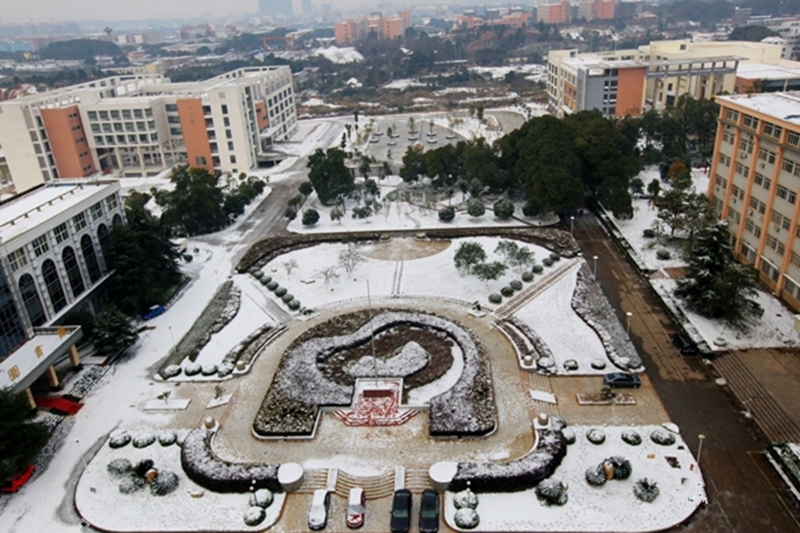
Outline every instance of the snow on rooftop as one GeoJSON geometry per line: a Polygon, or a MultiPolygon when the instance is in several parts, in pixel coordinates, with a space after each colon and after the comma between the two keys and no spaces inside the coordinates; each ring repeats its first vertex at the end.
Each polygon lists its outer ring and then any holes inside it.
{"type": "Polygon", "coordinates": [[[95,196],[101,196],[110,187],[119,187],[115,184],[107,184],[47,186],[27,194],[20,195],[0,207],[0,239],[6,243],[52,218],[95,196]]]}
{"type": "Polygon", "coordinates": [[[792,68],[778,65],[774,65],[762,63],[753,63],[749,64],[739,64],[737,71],[737,77],[748,79],[775,79],[800,78],[800,68],[792,68]]]}
{"type": "Polygon", "coordinates": [[[339,48],[335,46],[332,46],[327,48],[319,48],[315,50],[314,55],[324,57],[336,64],[357,63],[362,62],[364,58],[355,48],[351,47],[339,48]]]}
{"type": "Polygon", "coordinates": [[[761,113],[795,124],[800,125],[800,91],[789,91],[791,92],[777,93],[749,94],[720,96],[716,98],[722,102],[728,102],[749,110],[761,113]]]}

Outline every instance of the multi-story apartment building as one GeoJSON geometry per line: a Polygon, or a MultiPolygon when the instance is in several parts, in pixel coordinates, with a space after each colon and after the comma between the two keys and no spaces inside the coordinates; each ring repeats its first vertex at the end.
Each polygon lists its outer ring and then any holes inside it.
{"type": "Polygon", "coordinates": [[[576,50],[561,50],[548,52],[548,102],[551,111],[559,116],[587,109],[599,109],[607,116],[640,115],[645,104],[657,109],[672,106],[682,94],[689,94],[698,99],[733,91],[736,84],[736,71],[741,63],[781,63],[781,46],[775,44],[744,42],[718,42],[696,43],[682,41],[654,41],[637,49],[581,54],[576,50]]]}
{"type": "Polygon", "coordinates": [[[357,19],[348,19],[334,24],[335,41],[337,45],[350,44],[359,40],[368,38],[381,39],[396,39],[401,38],[405,35],[405,31],[411,26],[411,11],[404,11],[392,16],[385,17],[378,13],[357,19]]]}
{"type": "Polygon", "coordinates": [[[542,4],[536,6],[536,21],[548,24],[564,24],[570,22],[572,19],[572,8],[568,0],[563,0],[560,2],[550,2],[542,4]]]}
{"type": "Polygon", "coordinates": [[[721,218],[727,220],[734,254],[737,259],[754,267],[763,283],[796,310],[800,310],[800,205],[797,198],[800,193],[800,92],[720,96],[716,100],[721,106],[708,194],[721,218]]]}
{"type": "Polygon", "coordinates": [[[60,178],[86,177],[98,173],[117,171],[123,176],[153,175],[176,163],[184,163],[214,171],[235,173],[253,168],[269,159],[268,152],[273,142],[283,141],[298,131],[291,72],[288,66],[243,68],[200,82],[173,83],[161,75],[120,75],[0,103],[0,139],[17,192],[60,178]]]}
{"type": "Polygon", "coordinates": [[[110,226],[125,223],[119,182],[106,184],[80,184],[41,187],[20,195],[0,205],[0,387],[10,387],[15,391],[25,390],[41,375],[46,374],[52,387],[58,387],[59,379],[53,364],[61,358],[69,355],[74,365],[80,363],[74,345],[81,335],[79,327],[63,326],[65,316],[75,310],[83,309],[98,310],[98,289],[110,275],[105,260],[104,247],[110,226]]]}

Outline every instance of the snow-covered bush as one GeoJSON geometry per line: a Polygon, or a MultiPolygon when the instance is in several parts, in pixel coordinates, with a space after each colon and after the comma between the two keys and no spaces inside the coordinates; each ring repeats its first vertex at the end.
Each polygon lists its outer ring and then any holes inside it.
{"type": "Polygon", "coordinates": [[[293,299],[287,304],[290,310],[297,310],[300,308],[301,304],[297,299],[293,299]]]}
{"type": "Polygon", "coordinates": [[[271,280],[272,281],[268,282],[266,286],[268,290],[273,291],[274,291],[279,288],[279,285],[277,281],[271,280]]]}
{"type": "Polygon", "coordinates": [[[550,257],[546,257],[542,259],[542,264],[547,267],[551,267],[554,263],[553,259],[550,258],[550,257]]]}
{"type": "Polygon", "coordinates": [[[511,288],[515,291],[520,291],[523,287],[523,283],[519,280],[511,280],[509,284],[511,288]]]}
{"type": "Polygon", "coordinates": [[[557,253],[554,252],[549,255],[549,257],[553,262],[558,261],[561,259],[561,256],[557,253]]]}
{"type": "Polygon", "coordinates": [[[613,476],[615,480],[621,480],[628,479],[632,472],[632,467],[630,461],[623,457],[617,456],[608,457],[605,462],[609,463],[613,466],[614,472],[613,476]]]}
{"type": "Polygon", "coordinates": [[[142,489],[146,485],[146,481],[142,477],[130,476],[121,481],[118,487],[119,492],[123,494],[130,494],[138,491],[142,489]]]}
{"type": "Polygon", "coordinates": [[[567,487],[563,482],[550,479],[545,479],[536,487],[535,492],[538,499],[546,505],[562,506],[566,504],[568,500],[567,487]]]}
{"type": "Polygon", "coordinates": [[[592,368],[597,370],[601,370],[606,368],[606,363],[604,360],[600,359],[592,359],[590,363],[590,364],[592,368]]]}
{"type": "Polygon", "coordinates": [[[567,427],[567,422],[561,417],[557,415],[550,415],[550,425],[553,430],[560,431],[567,427]]]}
{"type": "Polygon", "coordinates": [[[676,440],[674,435],[670,432],[664,429],[656,428],[651,432],[650,437],[653,442],[657,444],[665,446],[669,446],[674,444],[676,440]]]}
{"type": "Polygon", "coordinates": [[[480,521],[478,513],[473,508],[461,508],[456,511],[454,515],[455,525],[462,529],[473,529],[478,526],[480,521]]]}
{"type": "Polygon", "coordinates": [[[499,294],[494,293],[489,295],[488,300],[490,303],[495,304],[500,304],[502,301],[502,296],[499,294]]]}
{"type": "Polygon", "coordinates": [[[449,222],[454,219],[456,214],[455,209],[451,206],[446,206],[438,211],[438,216],[439,220],[445,222],[449,222]]]}
{"type": "Polygon", "coordinates": [[[230,362],[224,362],[218,366],[217,375],[219,378],[226,377],[232,374],[235,368],[234,364],[230,362]]]}
{"type": "Polygon", "coordinates": [[[159,434],[157,438],[159,443],[163,446],[169,446],[173,444],[177,441],[177,436],[176,432],[172,431],[164,431],[159,434]]]}
{"type": "Polygon", "coordinates": [[[134,437],[132,442],[135,448],[144,448],[154,443],[156,439],[155,435],[151,433],[147,432],[142,432],[134,437]]]}
{"type": "Polygon", "coordinates": [[[290,293],[288,293],[284,295],[281,299],[285,304],[287,304],[294,299],[294,296],[290,293]]]}
{"type": "Polygon", "coordinates": [[[632,430],[624,430],[621,435],[622,440],[628,444],[633,446],[637,446],[641,444],[642,440],[641,436],[636,431],[632,430]]]}
{"type": "Polygon", "coordinates": [[[274,292],[276,296],[280,298],[287,294],[288,290],[284,287],[278,287],[274,292]]]}
{"type": "Polygon", "coordinates": [[[508,297],[513,296],[514,290],[511,286],[505,286],[500,289],[501,296],[508,297]]]}
{"type": "Polygon", "coordinates": [[[180,366],[176,364],[172,364],[165,367],[160,372],[163,378],[168,379],[180,375],[182,370],[180,366]]]}
{"type": "Polygon", "coordinates": [[[217,373],[218,369],[217,365],[213,363],[208,363],[201,366],[201,372],[203,376],[211,376],[217,373]]]}
{"type": "Polygon", "coordinates": [[[586,433],[586,437],[588,441],[594,444],[598,445],[604,442],[606,437],[603,431],[595,428],[590,430],[586,433]]]}
{"type": "Polygon", "coordinates": [[[245,524],[249,526],[255,526],[263,522],[266,516],[264,509],[258,506],[251,506],[246,509],[244,513],[243,519],[245,524]]]}
{"type": "Polygon", "coordinates": [[[577,361],[573,359],[569,359],[565,361],[564,360],[563,366],[565,370],[570,371],[575,371],[579,369],[579,365],[577,361]]]}
{"type": "Polygon", "coordinates": [[[260,280],[260,282],[264,285],[266,285],[272,281],[272,277],[268,275],[265,274],[260,280]]]}
{"type": "Polygon", "coordinates": [[[199,374],[201,371],[201,365],[197,363],[192,362],[187,364],[186,364],[183,371],[186,376],[193,376],[199,374]]]}
{"type": "Polygon", "coordinates": [[[521,276],[522,281],[525,282],[531,282],[534,280],[534,276],[532,272],[527,272],[526,270],[521,276]]]}
{"type": "Polygon", "coordinates": [[[537,264],[532,267],[531,272],[535,274],[541,274],[544,270],[543,266],[539,264],[537,264]]]}
{"type": "Polygon", "coordinates": [[[654,238],[656,235],[655,230],[651,228],[645,228],[642,233],[644,238],[654,238]]]}
{"type": "Polygon", "coordinates": [[[671,258],[671,254],[669,250],[664,249],[660,249],[656,251],[656,258],[660,260],[668,260],[671,258]]]}
{"type": "Polygon", "coordinates": [[[642,478],[634,484],[633,491],[636,497],[640,500],[647,503],[651,503],[658,497],[660,490],[657,485],[657,483],[646,478],[642,478]]]}
{"type": "Polygon", "coordinates": [[[475,509],[478,505],[478,498],[475,493],[468,489],[468,490],[461,491],[454,494],[453,502],[456,509],[467,508],[475,509]]]}
{"type": "Polygon", "coordinates": [[[150,488],[151,494],[158,496],[162,496],[174,491],[177,487],[179,483],[179,478],[177,474],[171,471],[164,470],[160,470],[150,484],[150,488]]]}
{"type": "Polygon", "coordinates": [[[128,459],[124,458],[116,458],[108,463],[107,467],[107,471],[112,475],[121,476],[127,474],[131,471],[132,467],[131,463],[128,459]]]}
{"type": "Polygon", "coordinates": [[[249,502],[249,506],[255,506],[263,508],[267,508],[273,503],[274,497],[273,493],[269,489],[263,488],[264,489],[259,489],[250,495],[249,502]]]}
{"type": "Polygon", "coordinates": [[[571,428],[565,428],[562,432],[567,444],[570,445],[575,443],[576,441],[576,435],[573,429],[571,428]]]}
{"type": "Polygon", "coordinates": [[[585,473],[585,478],[588,484],[595,487],[599,487],[604,486],[607,480],[607,477],[603,469],[601,464],[588,468],[585,473]]]}
{"type": "Polygon", "coordinates": [[[120,448],[125,446],[130,443],[132,439],[130,435],[127,431],[122,431],[111,435],[109,441],[109,447],[114,448],[120,448]]]}
{"type": "Polygon", "coordinates": [[[144,478],[147,472],[152,469],[154,465],[154,461],[150,459],[142,459],[134,466],[133,471],[133,475],[137,477],[144,478]]]}

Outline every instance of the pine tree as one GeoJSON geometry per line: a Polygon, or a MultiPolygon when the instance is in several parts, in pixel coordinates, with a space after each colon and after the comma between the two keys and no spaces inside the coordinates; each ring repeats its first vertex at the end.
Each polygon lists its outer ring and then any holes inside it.
{"type": "Polygon", "coordinates": [[[751,320],[763,314],[763,309],[754,299],[757,293],[753,270],[734,261],[727,243],[728,230],[726,221],[720,221],[701,230],[687,253],[688,265],[685,277],[679,280],[675,295],[684,300],[688,308],[705,317],[725,320],[732,327],[743,330],[747,329],[751,320]]]}
{"type": "Polygon", "coordinates": [[[49,437],[49,431],[43,424],[31,421],[36,413],[27,406],[21,395],[15,394],[8,389],[0,389],[0,484],[4,485],[23,470],[26,466],[30,465],[47,442],[49,437]]]}

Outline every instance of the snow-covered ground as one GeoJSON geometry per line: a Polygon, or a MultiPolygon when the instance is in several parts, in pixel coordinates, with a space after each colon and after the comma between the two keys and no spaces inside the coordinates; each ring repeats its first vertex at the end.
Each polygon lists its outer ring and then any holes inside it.
{"type": "MultiPolygon", "coordinates": [[[[600,428],[606,435],[605,442],[599,445],[591,444],[585,436],[590,427],[572,426],[577,441],[568,447],[567,455],[550,479],[561,481],[568,485],[568,502],[563,506],[547,506],[539,502],[533,489],[511,493],[479,493],[477,510],[480,520],[478,531],[579,531],[616,532],[658,531],[670,528],[688,518],[706,499],[704,482],[690,451],[678,434],[674,445],[662,446],[650,441],[649,434],[660,426],[605,426],[600,428]],[[589,486],[584,476],[587,469],[596,466],[611,456],[620,456],[628,459],[632,466],[632,474],[627,480],[610,480],[602,487],[589,486]],[[660,494],[652,503],[645,503],[636,498],[633,492],[634,483],[643,477],[657,482],[660,494]],[[641,444],[635,447],[622,441],[621,433],[630,430],[636,431],[642,438],[641,444]]],[[[449,526],[457,530],[454,521],[453,493],[448,492],[445,497],[444,516],[449,526]]]]}
{"type": "Polygon", "coordinates": [[[358,63],[363,61],[364,57],[353,47],[343,47],[341,48],[334,46],[318,48],[314,51],[314,55],[324,57],[336,64],[358,63]]]}

